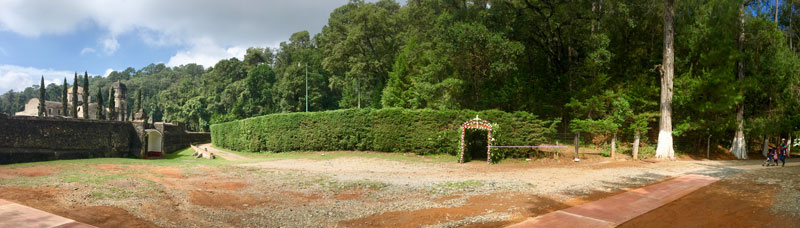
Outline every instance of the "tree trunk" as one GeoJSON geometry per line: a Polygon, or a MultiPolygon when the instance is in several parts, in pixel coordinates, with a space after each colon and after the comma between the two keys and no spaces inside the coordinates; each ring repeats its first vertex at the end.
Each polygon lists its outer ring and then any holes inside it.
{"type": "Polygon", "coordinates": [[[611,145],[611,158],[614,159],[615,159],[616,145],[617,138],[617,134],[616,131],[613,135],[611,145]]]}
{"type": "Polygon", "coordinates": [[[659,127],[658,143],[656,153],[656,158],[663,159],[674,159],[674,153],[671,121],[673,84],[674,66],[674,50],[673,46],[674,40],[674,29],[673,25],[674,13],[674,0],[664,0],[664,41],[663,62],[661,68],[661,75],[660,114],[661,112],[659,127]]]}
{"type": "Polygon", "coordinates": [[[762,154],[765,156],[767,156],[769,148],[768,147],[769,138],[768,136],[764,136],[763,147],[762,154]]]}
{"type": "Polygon", "coordinates": [[[710,143],[711,135],[709,135],[707,141],[707,159],[710,159],[710,143]]]}
{"type": "MultiPolygon", "coordinates": [[[[748,159],[746,147],[746,143],[745,136],[743,131],[744,127],[744,120],[743,116],[744,110],[744,104],[739,104],[738,107],[736,119],[737,123],[737,128],[730,151],[735,156],[739,159],[748,159]]],[[[744,2],[740,6],[739,14],[740,30],[739,36],[737,42],[740,53],[744,53],[744,41],[745,37],[744,16],[744,2]]],[[[741,84],[744,78],[744,65],[742,60],[737,60],[737,79],[741,84]]]]}
{"type": "Polygon", "coordinates": [[[575,135],[574,142],[575,153],[575,157],[576,159],[579,158],[579,133],[578,131],[575,135]]]}
{"type": "Polygon", "coordinates": [[[633,150],[632,152],[633,160],[638,160],[638,155],[640,140],[640,132],[638,129],[635,131],[634,138],[633,150]]]}
{"type": "Polygon", "coordinates": [[[790,132],[788,136],[787,153],[786,158],[789,158],[791,152],[792,144],[792,139],[791,134],[790,132]]]}

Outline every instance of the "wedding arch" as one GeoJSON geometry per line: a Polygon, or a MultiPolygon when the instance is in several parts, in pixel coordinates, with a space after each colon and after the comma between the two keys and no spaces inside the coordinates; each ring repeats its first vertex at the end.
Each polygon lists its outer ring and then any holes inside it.
{"type": "Polygon", "coordinates": [[[492,124],[489,122],[481,119],[477,116],[473,119],[468,121],[462,124],[460,128],[461,130],[461,145],[460,158],[459,163],[464,163],[464,154],[466,150],[465,134],[467,129],[474,129],[483,130],[487,131],[487,162],[491,165],[491,153],[492,131],[492,124]]]}

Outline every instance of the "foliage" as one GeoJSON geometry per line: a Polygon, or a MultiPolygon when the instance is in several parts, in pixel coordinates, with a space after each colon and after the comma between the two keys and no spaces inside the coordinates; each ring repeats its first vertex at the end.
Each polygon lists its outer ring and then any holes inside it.
{"type": "Polygon", "coordinates": [[[459,150],[460,123],[478,115],[494,124],[508,127],[494,132],[495,144],[502,145],[537,145],[544,142],[546,135],[554,131],[555,122],[538,120],[534,115],[523,112],[508,113],[495,110],[477,112],[468,110],[456,111],[416,110],[392,108],[388,109],[348,109],[322,112],[274,114],[212,125],[212,140],[217,146],[243,151],[328,151],[351,150],[391,152],[412,152],[420,154],[456,154],[459,150]]]}
{"type": "Polygon", "coordinates": [[[114,89],[110,89],[110,92],[108,100],[109,113],[108,114],[108,120],[117,120],[116,103],[115,95],[115,91],[114,89]]]}
{"type": "MultiPolygon", "coordinates": [[[[390,0],[371,1],[353,0],[334,10],[319,35],[299,30],[276,48],[249,47],[242,59],[224,59],[211,66],[192,64],[171,67],[157,64],[111,72],[107,77],[91,76],[88,87],[92,93],[117,81],[125,83],[130,91],[142,91],[141,107],[157,121],[183,121],[192,130],[207,130],[209,125],[264,115],[305,111],[306,100],[311,112],[359,107],[446,110],[499,110],[507,112],[524,111],[548,120],[565,119],[558,127],[559,134],[568,134],[572,131],[596,132],[589,136],[617,133],[621,140],[629,140],[637,131],[645,140],[657,130],[660,73],[653,67],[661,63],[663,40],[663,3],[658,0],[549,1],[531,0],[483,1],[412,0],[403,4],[390,0]],[[306,92],[306,71],[308,76],[308,96],[306,92]]],[[[778,23],[774,21],[774,7],[770,1],[707,0],[677,0],[675,12],[675,65],[673,119],[676,141],[685,142],[714,135],[712,143],[728,144],[735,131],[737,107],[743,106],[746,136],[757,138],[800,131],[800,75],[797,33],[800,22],[800,10],[785,2],[780,4],[778,23]],[[740,32],[739,8],[745,2],[745,40],[740,51],[737,41],[740,32]],[[744,63],[745,80],[737,81],[737,62],[744,63]]],[[[0,112],[12,114],[21,110],[28,100],[37,96],[38,84],[21,91],[8,91],[0,96],[0,112]]],[[[63,99],[63,85],[46,85],[46,96],[52,99],[63,99]]],[[[677,150],[691,150],[702,146],[679,142],[677,150]]],[[[129,96],[127,110],[138,106],[134,96],[129,96]]]]}
{"type": "Polygon", "coordinates": [[[72,108],[71,112],[72,118],[77,118],[78,96],[77,98],[78,90],[78,78],[77,73],[75,73],[73,82],[72,93],[72,108]]]}
{"type": "Polygon", "coordinates": [[[67,90],[68,86],[66,77],[65,76],[62,86],[61,100],[62,102],[62,115],[66,116],[68,113],[68,105],[67,96],[68,92],[67,90]]]}
{"type": "Polygon", "coordinates": [[[97,109],[96,113],[97,119],[101,120],[105,120],[106,119],[105,117],[104,100],[102,96],[102,89],[98,89],[96,96],[97,102],[98,103],[96,107],[97,109]]]}
{"type": "Polygon", "coordinates": [[[89,109],[88,111],[89,103],[89,93],[90,95],[89,88],[89,83],[88,72],[85,72],[85,74],[83,80],[83,88],[84,90],[82,95],[83,103],[82,105],[83,115],[85,119],[89,119],[89,109]]]}
{"type": "Polygon", "coordinates": [[[38,115],[40,117],[45,116],[46,114],[46,107],[45,105],[46,97],[44,81],[43,75],[41,78],[41,82],[39,88],[40,93],[39,96],[38,115]]]}

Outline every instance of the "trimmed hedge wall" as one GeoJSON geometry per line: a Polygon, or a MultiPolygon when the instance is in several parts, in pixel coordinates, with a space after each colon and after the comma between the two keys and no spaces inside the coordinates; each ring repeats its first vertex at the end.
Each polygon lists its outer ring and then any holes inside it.
{"type": "MultiPolygon", "coordinates": [[[[544,121],[536,119],[534,115],[524,112],[509,113],[496,110],[477,111],[465,110],[416,110],[392,108],[388,109],[351,109],[304,113],[306,112],[274,114],[211,125],[212,140],[215,145],[239,151],[340,151],[345,150],[395,152],[412,152],[420,154],[431,154],[442,153],[457,154],[460,149],[460,124],[477,116],[494,124],[493,135],[496,141],[492,145],[537,145],[543,142],[548,134],[552,133],[558,121],[544,121]]],[[[511,152],[507,148],[500,152],[511,152]]]]}

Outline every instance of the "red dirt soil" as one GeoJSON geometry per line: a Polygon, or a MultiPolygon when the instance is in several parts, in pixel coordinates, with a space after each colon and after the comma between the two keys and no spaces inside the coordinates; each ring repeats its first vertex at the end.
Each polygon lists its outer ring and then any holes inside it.
{"type": "Polygon", "coordinates": [[[270,200],[262,197],[251,195],[245,195],[229,193],[225,193],[212,191],[189,191],[189,199],[192,204],[214,208],[241,209],[245,209],[249,207],[266,204],[270,200]]]}
{"type": "Polygon", "coordinates": [[[357,199],[361,197],[361,193],[356,192],[354,193],[342,193],[332,196],[331,199],[344,200],[353,200],[357,199]]]}
{"type": "MultiPolygon", "coordinates": [[[[444,208],[432,208],[410,211],[394,211],[381,214],[374,214],[366,217],[340,222],[339,225],[345,227],[418,227],[428,225],[434,225],[441,222],[452,221],[485,214],[487,211],[502,212],[519,212],[523,215],[508,221],[494,222],[490,223],[469,225],[464,227],[501,227],[517,223],[529,217],[533,217],[609,196],[617,192],[595,192],[584,198],[577,198],[567,202],[561,202],[543,197],[516,193],[500,193],[474,196],[467,198],[467,203],[460,207],[444,208]]],[[[459,198],[458,196],[447,196],[436,200],[442,202],[448,200],[459,198]]]]}
{"type": "Polygon", "coordinates": [[[315,200],[317,200],[323,198],[319,195],[315,194],[305,194],[297,192],[291,191],[284,191],[280,193],[283,195],[294,196],[292,197],[298,199],[302,202],[309,202],[315,200]]]}
{"type": "Polygon", "coordinates": [[[238,190],[247,186],[247,184],[242,182],[218,182],[208,181],[202,180],[204,181],[193,181],[188,184],[191,185],[197,188],[213,190],[214,189],[229,190],[233,191],[238,190]]]}
{"type": "Polygon", "coordinates": [[[30,188],[12,187],[0,187],[0,191],[4,199],[51,213],[56,214],[80,222],[100,227],[132,227],[136,228],[157,227],[156,225],[132,215],[125,210],[120,208],[109,206],[67,206],[58,204],[54,198],[59,192],[66,191],[49,187],[30,188]]]}
{"type": "Polygon", "coordinates": [[[17,167],[0,167],[0,178],[12,178],[17,176],[30,177],[48,176],[53,174],[60,173],[60,166],[45,166],[39,165],[41,166],[17,167]]]}
{"type": "Polygon", "coordinates": [[[631,227],[647,227],[651,228],[670,227],[796,227],[800,224],[799,219],[781,215],[775,215],[770,211],[774,201],[774,193],[779,190],[780,186],[760,183],[754,181],[750,178],[746,181],[736,182],[729,179],[724,179],[696,191],[684,197],[622,224],[618,227],[624,228],[631,227]]]}

